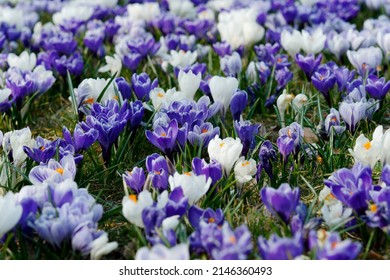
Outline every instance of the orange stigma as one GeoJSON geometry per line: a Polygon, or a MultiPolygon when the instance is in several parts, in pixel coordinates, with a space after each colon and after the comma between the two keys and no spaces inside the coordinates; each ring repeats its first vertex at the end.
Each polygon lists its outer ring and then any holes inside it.
{"type": "Polygon", "coordinates": [[[83,103],[92,104],[94,103],[94,98],[92,97],[85,99],[83,103]]]}
{"type": "Polygon", "coordinates": [[[134,194],[130,194],[129,197],[129,199],[133,201],[135,203],[137,203],[137,196],[134,194]]]}
{"type": "Polygon", "coordinates": [[[376,211],[377,213],[378,208],[376,204],[373,204],[369,206],[370,211],[375,213],[376,211]]]}
{"type": "Polygon", "coordinates": [[[62,175],[63,175],[64,171],[62,167],[61,169],[60,167],[55,170],[55,171],[62,175]]]}
{"type": "Polygon", "coordinates": [[[205,128],[204,127],[201,131],[202,135],[204,133],[207,133],[209,131],[205,128]]]}
{"type": "Polygon", "coordinates": [[[209,224],[210,223],[214,223],[215,221],[215,219],[211,217],[208,219],[209,224]]]}
{"type": "Polygon", "coordinates": [[[369,141],[363,145],[366,150],[369,150],[372,146],[371,142],[369,141]]]}

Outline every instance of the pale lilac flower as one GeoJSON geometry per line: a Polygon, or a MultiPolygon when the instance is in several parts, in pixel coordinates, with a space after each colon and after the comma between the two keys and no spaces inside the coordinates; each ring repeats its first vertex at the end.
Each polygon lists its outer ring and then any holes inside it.
{"type": "Polygon", "coordinates": [[[190,256],[188,244],[182,243],[168,249],[164,244],[156,244],[150,249],[146,247],[143,247],[138,250],[135,257],[136,260],[189,260],[190,256]]]}

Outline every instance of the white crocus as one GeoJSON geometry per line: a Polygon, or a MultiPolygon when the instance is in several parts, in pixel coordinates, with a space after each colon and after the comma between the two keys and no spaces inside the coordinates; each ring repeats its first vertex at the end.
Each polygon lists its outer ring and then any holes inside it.
{"type": "Polygon", "coordinates": [[[184,67],[192,65],[196,61],[197,57],[197,53],[195,50],[194,52],[188,51],[179,50],[181,51],[170,50],[170,56],[169,63],[174,67],[184,67]]]}
{"type": "Polygon", "coordinates": [[[355,159],[355,162],[359,162],[363,164],[369,165],[372,169],[380,158],[381,154],[382,141],[383,133],[383,126],[379,126],[374,130],[372,142],[362,134],[356,139],[356,142],[353,150],[349,148],[349,151],[355,159]]]}
{"type": "Polygon", "coordinates": [[[192,172],[185,172],[183,175],[177,172],[169,177],[169,182],[171,190],[172,190],[178,187],[182,188],[184,196],[188,198],[188,203],[191,205],[198,201],[209,189],[212,181],[210,176],[206,181],[206,175],[201,175],[197,176],[192,172]]]}
{"type": "Polygon", "coordinates": [[[192,19],[195,18],[197,13],[194,5],[191,1],[187,0],[168,0],[168,3],[170,12],[180,17],[188,19],[192,19]]]}
{"type": "Polygon", "coordinates": [[[280,39],[282,47],[288,52],[291,57],[295,58],[295,55],[301,51],[302,45],[303,40],[302,35],[298,30],[294,30],[290,33],[289,31],[285,30],[283,30],[281,34],[281,39],[280,39]]]}
{"type": "Polygon", "coordinates": [[[101,259],[102,256],[108,254],[114,250],[118,247],[118,243],[116,242],[107,242],[109,241],[108,236],[106,232],[105,232],[100,236],[91,242],[91,249],[90,256],[91,260],[97,260],[101,259]]]}
{"type": "Polygon", "coordinates": [[[219,102],[221,105],[221,111],[223,116],[225,115],[229,107],[231,98],[236,91],[237,91],[239,82],[236,78],[232,77],[227,77],[213,76],[209,82],[209,86],[211,94],[214,100],[214,102],[219,102]]]}
{"type": "Polygon", "coordinates": [[[23,210],[22,206],[16,203],[16,200],[14,194],[10,192],[8,192],[4,197],[0,197],[0,239],[18,223],[22,215],[23,210]]]}
{"type": "Polygon", "coordinates": [[[208,149],[208,153],[211,160],[215,160],[221,164],[223,168],[226,175],[229,176],[231,170],[235,163],[239,158],[242,152],[243,146],[239,138],[235,139],[228,137],[224,139],[219,138],[219,135],[217,135],[209,142],[208,149]]]}
{"type": "Polygon", "coordinates": [[[299,122],[301,114],[302,114],[302,110],[303,106],[307,103],[308,99],[308,98],[305,94],[299,93],[301,94],[296,95],[292,102],[294,106],[293,107],[297,114],[295,119],[298,123],[299,122]]]}
{"type": "Polygon", "coordinates": [[[25,146],[31,148],[35,147],[35,141],[32,137],[31,130],[27,127],[20,130],[17,130],[10,132],[5,133],[3,139],[3,148],[6,153],[12,152],[12,156],[14,165],[19,167],[26,161],[27,155],[22,148],[25,146]]]}
{"type": "Polygon", "coordinates": [[[162,244],[158,243],[151,248],[145,247],[140,248],[137,252],[135,258],[137,260],[189,260],[190,256],[188,244],[183,243],[169,248],[162,244]]]}
{"type": "Polygon", "coordinates": [[[129,222],[138,226],[139,227],[144,228],[144,224],[142,218],[142,213],[144,209],[153,205],[153,200],[151,194],[148,190],[144,190],[137,195],[132,194],[128,196],[123,197],[122,204],[122,211],[123,215],[129,222]]]}
{"type": "Polygon", "coordinates": [[[329,227],[332,227],[345,223],[351,215],[353,211],[351,208],[344,208],[342,202],[338,201],[336,203],[332,204],[324,204],[321,210],[322,215],[325,222],[329,227]]]}
{"type": "Polygon", "coordinates": [[[237,161],[234,168],[235,179],[236,179],[239,185],[242,185],[252,180],[257,171],[256,163],[257,162],[253,159],[246,160],[244,156],[241,156],[237,161]]]}
{"type": "Polygon", "coordinates": [[[382,165],[389,164],[390,166],[390,129],[387,129],[385,133],[383,134],[381,146],[381,158],[380,158],[382,165]]]}
{"type": "Polygon", "coordinates": [[[184,97],[190,100],[194,100],[194,96],[200,85],[201,79],[201,72],[196,75],[190,70],[186,73],[182,70],[180,70],[178,77],[178,81],[180,90],[183,96],[184,97]]]}
{"type": "Polygon", "coordinates": [[[285,113],[289,105],[294,98],[294,95],[292,94],[288,94],[286,90],[284,90],[282,94],[278,97],[277,102],[277,106],[279,113],[282,127],[285,127],[285,113]]]}
{"type": "Polygon", "coordinates": [[[162,222],[162,228],[163,230],[176,229],[180,221],[180,217],[179,215],[175,215],[164,219],[162,222]]]}
{"type": "MultiPolygon", "coordinates": [[[[83,80],[79,86],[74,90],[76,98],[79,104],[81,103],[88,104],[92,104],[96,102],[102,92],[109,82],[109,79],[97,78],[96,79],[92,78],[88,78],[83,80]]],[[[100,101],[103,104],[106,100],[113,99],[117,99],[118,97],[115,92],[114,83],[110,83],[100,101]]]]}
{"type": "Polygon", "coordinates": [[[30,54],[26,51],[24,51],[18,56],[13,53],[8,54],[7,61],[10,68],[14,67],[26,71],[32,71],[36,65],[37,60],[35,52],[30,54]]]}
{"type": "MultiPolygon", "coordinates": [[[[170,89],[165,92],[163,89],[159,88],[154,88],[154,89],[150,91],[149,95],[152,102],[154,108],[157,110],[165,103],[169,104],[170,103],[174,100],[175,96],[176,90],[175,88],[170,89]]],[[[177,98],[178,100],[180,99],[178,98],[177,98]]]]}
{"type": "Polygon", "coordinates": [[[131,4],[127,5],[127,10],[129,18],[133,21],[135,21],[140,20],[149,22],[156,18],[161,14],[160,7],[159,3],[154,3],[146,2],[148,3],[138,4],[139,3],[131,4]]]}
{"type": "Polygon", "coordinates": [[[53,14],[52,19],[53,23],[59,26],[71,21],[84,22],[91,18],[94,12],[94,7],[85,5],[78,4],[74,4],[70,3],[70,4],[63,6],[61,10],[60,11],[53,14]]]}
{"type": "Polygon", "coordinates": [[[326,205],[333,205],[337,203],[339,203],[338,202],[337,198],[333,195],[330,188],[326,186],[320,191],[320,192],[318,197],[319,201],[324,203],[326,205]]]}
{"type": "Polygon", "coordinates": [[[118,54],[114,54],[114,56],[113,57],[109,56],[105,56],[105,60],[107,64],[103,66],[98,69],[99,72],[110,72],[111,76],[116,75],[116,76],[120,76],[120,74],[122,67],[122,63],[121,59],[118,54]]]}
{"type": "Polygon", "coordinates": [[[323,32],[321,28],[318,28],[311,34],[305,30],[302,30],[301,35],[302,33],[302,49],[308,54],[316,54],[322,51],[325,45],[326,40],[326,36],[323,32]]]}

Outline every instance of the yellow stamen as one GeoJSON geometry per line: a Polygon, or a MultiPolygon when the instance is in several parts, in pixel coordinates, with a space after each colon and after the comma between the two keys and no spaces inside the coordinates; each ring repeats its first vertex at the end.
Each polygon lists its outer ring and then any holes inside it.
{"type": "Polygon", "coordinates": [[[45,149],[45,147],[43,146],[39,148],[41,149],[39,150],[44,151],[45,149]]]}
{"type": "Polygon", "coordinates": [[[215,221],[215,219],[211,217],[211,218],[208,219],[209,224],[210,223],[214,223],[215,221]]]}
{"type": "Polygon", "coordinates": [[[116,94],[113,98],[113,99],[118,100],[119,99],[117,95],[116,94]]]}
{"type": "Polygon", "coordinates": [[[55,171],[62,175],[63,175],[64,171],[62,167],[61,169],[60,167],[55,170],[55,171]]]}
{"type": "Polygon", "coordinates": [[[203,133],[207,133],[209,131],[205,128],[203,128],[201,132],[203,135],[203,133]]]}
{"type": "Polygon", "coordinates": [[[370,211],[375,213],[376,211],[377,213],[378,208],[376,204],[373,204],[369,206],[370,211]]]}
{"type": "Polygon", "coordinates": [[[328,201],[336,198],[335,197],[331,192],[330,194],[326,196],[325,200],[329,200],[328,201]]]}
{"type": "Polygon", "coordinates": [[[292,137],[291,130],[289,128],[287,132],[288,137],[292,138],[290,137],[292,137]]]}
{"type": "Polygon", "coordinates": [[[221,149],[225,144],[223,141],[220,145],[221,149]]]}
{"type": "Polygon", "coordinates": [[[130,194],[129,197],[129,199],[133,201],[135,203],[137,203],[137,196],[134,194],[130,194]]]}
{"type": "Polygon", "coordinates": [[[164,96],[165,95],[160,92],[156,95],[161,98],[164,97],[164,96]]]}
{"type": "Polygon", "coordinates": [[[338,242],[332,242],[331,244],[331,248],[334,249],[335,249],[338,244],[338,242]]]}
{"type": "Polygon", "coordinates": [[[154,174],[157,175],[161,175],[161,172],[159,171],[155,171],[154,174]]]}
{"type": "Polygon", "coordinates": [[[94,98],[92,97],[85,99],[83,103],[92,104],[94,103],[94,98]]]}
{"type": "Polygon", "coordinates": [[[229,239],[229,240],[232,244],[236,244],[237,243],[237,239],[233,236],[232,235],[229,239]]]}
{"type": "Polygon", "coordinates": [[[248,161],[246,161],[242,163],[242,167],[244,167],[250,164],[250,162],[248,161]]]}
{"type": "Polygon", "coordinates": [[[191,176],[191,173],[189,172],[184,172],[183,174],[187,176],[191,176]]]}
{"type": "Polygon", "coordinates": [[[163,132],[164,133],[161,133],[162,138],[163,137],[166,137],[167,135],[167,134],[163,132]]]}
{"type": "Polygon", "coordinates": [[[369,141],[363,145],[366,150],[369,150],[372,146],[371,142],[369,141]]]}

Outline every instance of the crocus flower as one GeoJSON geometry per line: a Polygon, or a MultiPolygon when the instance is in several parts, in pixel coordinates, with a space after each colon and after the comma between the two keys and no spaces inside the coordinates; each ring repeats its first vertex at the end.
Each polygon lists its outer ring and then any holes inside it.
{"type": "Polygon", "coordinates": [[[234,127],[236,131],[238,136],[240,139],[243,146],[242,155],[246,156],[249,152],[250,151],[254,149],[256,144],[256,136],[258,133],[261,125],[257,124],[252,124],[249,120],[245,121],[241,119],[240,121],[235,120],[234,123],[234,127]]]}
{"type": "Polygon", "coordinates": [[[105,231],[101,236],[92,241],[91,246],[90,256],[91,260],[97,260],[101,259],[102,256],[108,254],[114,250],[118,247],[118,243],[116,242],[108,242],[108,235],[105,231]]]}
{"type": "Polygon", "coordinates": [[[294,98],[294,95],[292,94],[288,94],[286,90],[284,90],[282,94],[277,98],[277,106],[279,113],[282,127],[285,127],[285,112],[287,109],[287,108],[291,102],[294,98]]]}
{"type": "Polygon", "coordinates": [[[212,208],[202,209],[194,205],[189,208],[188,213],[188,218],[191,224],[195,229],[199,229],[201,225],[201,223],[214,223],[220,226],[225,222],[223,210],[218,208],[214,211],[212,208]]]}
{"type": "Polygon", "coordinates": [[[336,79],[330,67],[326,65],[322,65],[315,71],[311,78],[311,80],[316,89],[321,92],[324,96],[329,105],[331,104],[331,100],[329,94],[330,91],[336,82],[336,79]]]}
{"type": "Polygon", "coordinates": [[[153,132],[149,131],[145,131],[147,139],[151,142],[151,143],[162,151],[169,156],[171,156],[173,149],[176,144],[176,142],[178,135],[178,129],[179,131],[178,124],[175,118],[173,121],[172,119],[167,127],[156,126],[153,132]]]}
{"type": "Polygon", "coordinates": [[[284,237],[284,238],[280,237],[273,233],[267,241],[264,237],[260,236],[258,240],[259,251],[262,258],[266,260],[286,260],[293,259],[303,254],[303,250],[302,237],[298,234],[291,238],[284,237]]]}
{"type": "Polygon", "coordinates": [[[254,159],[245,160],[245,157],[241,156],[237,161],[234,168],[235,179],[237,180],[238,184],[242,186],[244,184],[251,181],[256,173],[257,172],[256,163],[254,159]]]}
{"type": "Polygon", "coordinates": [[[316,58],[313,53],[306,56],[302,56],[304,55],[298,53],[295,57],[295,60],[298,65],[304,72],[306,76],[309,81],[311,80],[311,77],[315,70],[317,69],[321,62],[322,58],[322,54],[319,54],[316,58]]]}
{"type": "Polygon", "coordinates": [[[146,165],[152,185],[154,187],[161,192],[167,189],[168,187],[168,181],[169,173],[167,160],[162,156],[159,156],[161,155],[155,153],[151,155],[146,158],[146,165]]]}
{"type": "Polygon", "coordinates": [[[339,108],[339,112],[346,124],[348,129],[352,132],[354,132],[356,128],[357,123],[365,117],[366,106],[365,106],[364,102],[356,102],[352,103],[344,101],[340,104],[339,108]]]}
{"type": "Polygon", "coordinates": [[[295,209],[298,204],[300,192],[299,188],[292,189],[289,184],[283,182],[278,189],[276,189],[269,187],[263,187],[260,193],[263,202],[268,210],[275,216],[280,218],[283,222],[287,223],[292,213],[295,209]]]}
{"type": "Polygon", "coordinates": [[[350,47],[350,42],[345,38],[345,34],[341,33],[339,34],[335,32],[330,32],[327,37],[326,46],[329,51],[336,56],[337,59],[340,59],[341,55],[345,54],[350,47]]]}
{"type": "Polygon", "coordinates": [[[109,56],[105,56],[106,65],[103,66],[98,69],[99,72],[110,72],[111,76],[116,75],[117,77],[121,75],[120,74],[122,67],[122,62],[118,54],[114,54],[114,56],[113,57],[109,56]]]}
{"type": "Polygon", "coordinates": [[[29,54],[27,51],[24,51],[18,56],[13,53],[9,53],[7,60],[9,66],[12,67],[18,68],[25,71],[32,71],[36,65],[37,57],[36,59],[36,54],[34,53],[29,54]]]}
{"type": "Polygon", "coordinates": [[[142,213],[145,208],[152,206],[154,202],[152,198],[151,194],[148,190],[144,190],[137,195],[133,194],[123,197],[122,204],[122,213],[125,218],[131,223],[139,227],[143,228],[144,224],[142,220],[142,213]]]}
{"type": "Polygon", "coordinates": [[[231,55],[226,55],[220,59],[220,63],[221,69],[226,76],[230,76],[234,77],[241,73],[242,69],[242,63],[240,55],[236,52],[232,52],[234,53],[231,55]]]}
{"type": "Polygon", "coordinates": [[[191,205],[198,201],[208,190],[211,184],[211,178],[206,179],[206,175],[196,175],[192,172],[187,172],[180,174],[176,172],[174,175],[169,177],[169,182],[171,191],[180,186],[183,190],[184,194],[188,199],[188,203],[191,205]]]}
{"type": "Polygon", "coordinates": [[[211,139],[213,139],[215,136],[220,134],[220,129],[221,128],[217,127],[214,128],[212,124],[208,122],[204,123],[200,124],[202,125],[194,125],[193,130],[188,132],[188,139],[191,144],[195,146],[200,146],[205,149],[208,145],[211,139]]]}
{"type": "Polygon", "coordinates": [[[148,101],[149,99],[149,95],[150,91],[158,86],[158,80],[156,79],[155,78],[152,82],[150,78],[147,73],[142,73],[139,75],[135,73],[132,76],[131,81],[131,85],[134,92],[138,99],[141,100],[148,101]]]}
{"type": "Polygon", "coordinates": [[[190,51],[185,52],[185,51],[180,50],[179,52],[174,50],[171,50],[170,53],[170,58],[169,63],[174,67],[186,67],[186,66],[194,64],[194,63],[196,60],[198,55],[197,51],[192,52],[190,51]]]}
{"type": "Polygon", "coordinates": [[[13,161],[14,165],[20,167],[25,161],[28,155],[24,151],[25,147],[33,148],[36,144],[36,142],[31,136],[31,130],[27,127],[22,129],[18,130],[11,131],[4,134],[3,139],[2,146],[4,151],[13,161]]]}
{"type": "Polygon", "coordinates": [[[388,148],[390,145],[390,129],[387,129],[382,138],[382,145],[381,143],[382,148],[381,159],[380,158],[382,165],[386,166],[385,165],[387,164],[388,166],[390,163],[390,152],[388,148]]]}
{"type": "Polygon", "coordinates": [[[46,163],[52,158],[53,158],[56,152],[58,141],[53,141],[47,140],[39,136],[36,139],[36,147],[31,148],[26,146],[27,147],[23,147],[24,152],[32,159],[38,163],[46,163]]]}
{"type": "Polygon", "coordinates": [[[8,232],[16,226],[22,216],[22,212],[23,212],[22,206],[16,203],[16,200],[14,194],[10,192],[9,192],[4,196],[0,196],[0,212],[2,213],[0,216],[0,239],[8,232]]]}
{"type": "Polygon", "coordinates": [[[373,133],[373,137],[372,142],[368,139],[362,134],[357,138],[353,151],[352,149],[348,149],[354,158],[355,162],[359,162],[365,165],[369,165],[372,169],[380,158],[382,151],[383,126],[378,126],[373,133]]]}
{"type": "Polygon", "coordinates": [[[144,172],[142,168],[135,167],[131,172],[126,172],[126,173],[122,175],[124,186],[129,188],[134,192],[137,194],[141,192],[144,186],[145,182],[145,176],[144,172]]]}
{"type": "Polygon", "coordinates": [[[338,111],[336,109],[332,108],[331,107],[330,111],[325,120],[325,129],[329,135],[331,131],[333,128],[336,133],[336,134],[340,134],[346,130],[345,126],[341,126],[340,123],[340,115],[338,111]]]}
{"type": "Polygon", "coordinates": [[[367,201],[369,201],[369,192],[372,188],[372,172],[370,166],[364,166],[357,162],[352,169],[343,168],[338,170],[332,174],[329,178],[324,181],[325,185],[331,189],[333,195],[339,200],[354,210],[358,213],[364,213],[368,206],[367,201]]]}
{"type": "Polygon", "coordinates": [[[87,150],[97,139],[99,135],[99,132],[95,129],[90,127],[83,122],[76,124],[73,134],[73,138],[69,130],[65,127],[63,127],[63,135],[66,142],[66,143],[70,144],[75,148],[75,152],[78,152],[83,150],[87,150]]]}
{"type": "Polygon", "coordinates": [[[390,89],[390,81],[386,82],[384,77],[380,78],[374,75],[369,75],[366,81],[367,81],[365,89],[373,98],[382,100],[382,98],[383,100],[390,89]]]}
{"type": "Polygon", "coordinates": [[[218,102],[221,104],[221,108],[220,108],[222,116],[224,117],[230,104],[231,99],[233,95],[236,91],[238,87],[238,81],[237,79],[233,77],[229,77],[225,78],[223,77],[215,76],[213,77],[212,77],[209,83],[210,91],[213,98],[214,102],[218,102]]]}
{"type": "Polygon", "coordinates": [[[279,151],[282,155],[285,163],[287,162],[289,155],[293,152],[294,148],[294,139],[290,137],[287,135],[283,135],[278,137],[277,142],[278,149],[279,151]]]}
{"type": "Polygon", "coordinates": [[[237,161],[241,154],[243,147],[242,143],[241,143],[240,139],[234,139],[230,137],[224,139],[220,139],[218,135],[210,141],[208,148],[208,153],[211,160],[215,160],[221,164],[223,168],[226,175],[229,176],[231,170],[235,162],[237,161]]]}
{"type": "Polygon", "coordinates": [[[357,51],[347,51],[347,56],[350,62],[358,71],[360,75],[364,77],[365,76],[373,70],[376,70],[378,66],[380,66],[382,62],[383,55],[381,49],[376,47],[371,47],[367,48],[361,48],[357,51]]]}
{"type": "Polygon", "coordinates": [[[107,163],[110,159],[111,149],[112,145],[116,142],[120,134],[126,126],[130,117],[130,111],[128,107],[128,103],[126,102],[120,107],[117,100],[113,99],[106,101],[103,106],[98,103],[93,103],[91,110],[91,115],[87,116],[85,123],[88,127],[96,129],[100,133],[97,139],[102,148],[103,159],[107,163]]]}
{"type": "Polygon", "coordinates": [[[180,90],[184,98],[186,98],[190,100],[194,100],[194,96],[200,85],[201,79],[201,73],[198,73],[196,76],[191,70],[186,73],[184,71],[180,70],[178,77],[178,81],[180,90]]]}
{"type": "Polygon", "coordinates": [[[270,178],[272,178],[273,174],[272,161],[276,159],[276,152],[272,144],[269,140],[265,140],[260,147],[259,152],[259,167],[264,169],[270,178]]]}
{"type": "Polygon", "coordinates": [[[339,233],[335,232],[331,232],[319,231],[317,238],[317,247],[314,246],[316,254],[316,259],[323,260],[351,260],[356,259],[362,248],[362,246],[359,242],[355,242],[348,239],[342,241],[339,235],[339,233]]]}
{"type": "Polygon", "coordinates": [[[235,120],[239,121],[240,119],[241,114],[243,113],[247,105],[248,101],[248,95],[245,91],[237,90],[233,95],[230,101],[230,109],[234,120],[235,120]]]}
{"type": "Polygon", "coordinates": [[[325,45],[326,37],[323,32],[321,28],[318,28],[311,34],[305,30],[302,30],[302,49],[308,54],[316,54],[322,51],[325,45]]]}
{"type": "Polygon", "coordinates": [[[293,73],[286,67],[282,67],[284,68],[276,69],[275,74],[275,79],[278,85],[277,86],[277,90],[280,90],[286,87],[287,83],[292,80],[293,76],[293,73]]]}
{"type": "Polygon", "coordinates": [[[189,260],[190,256],[188,244],[182,243],[168,249],[164,244],[156,244],[150,249],[146,247],[143,247],[138,250],[135,257],[136,260],[189,260]]]}
{"type": "Polygon", "coordinates": [[[192,168],[193,170],[196,175],[205,175],[207,179],[211,178],[212,180],[211,186],[212,186],[218,181],[222,178],[222,167],[220,163],[212,159],[210,163],[208,163],[203,159],[198,158],[194,157],[192,161],[192,168]]]}
{"type": "Polygon", "coordinates": [[[289,53],[291,57],[295,57],[296,54],[299,53],[302,47],[302,34],[298,30],[294,30],[290,33],[289,31],[285,30],[284,29],[281,33],[280,42],[283,48],[289,53]]]}
{"type": "Polygon", "coordinates": [[[349,219],[352,214],[353,210],[350,208],[342,206],[344,205],[339,201],[338,200],[335,204],[331,204],[327,205],[325,203],[321,209],[322,216],[326,224],[330,227],[336,226],[345,223],[349,219]]]}

